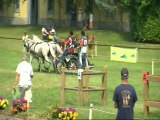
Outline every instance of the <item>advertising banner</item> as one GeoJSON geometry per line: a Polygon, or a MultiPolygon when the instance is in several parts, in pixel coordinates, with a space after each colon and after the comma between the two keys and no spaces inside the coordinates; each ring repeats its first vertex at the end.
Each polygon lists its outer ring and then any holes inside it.
{"type": "Polygon", "coordinates": [[[128,62],[135,63],[137,62],[138,54],[138,49],[136,48],[128,48],[114,47],[111,46],[110,48],[111,50],[110,49],[111,53],[110,56],[111,60],[118,61],[128,62]]]}

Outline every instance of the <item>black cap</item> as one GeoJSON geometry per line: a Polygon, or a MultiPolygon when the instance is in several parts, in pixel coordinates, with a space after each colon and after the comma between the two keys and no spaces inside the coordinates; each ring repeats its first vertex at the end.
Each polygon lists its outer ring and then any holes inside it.
{"type": "Polygon", "coordinates": [[[122,68],[121,71],[121,76],[122,80],[125,79],[125,80],[128,79],[128,75],[129,73],[127,68],[122,68]]]}

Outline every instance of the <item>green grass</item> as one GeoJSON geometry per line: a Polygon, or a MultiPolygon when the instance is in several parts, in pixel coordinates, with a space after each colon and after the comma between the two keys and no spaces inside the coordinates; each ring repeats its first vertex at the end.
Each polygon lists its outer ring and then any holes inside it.
{"type": "MultiPolygon", "coordinates": [[[[121,83],[120,76],[120,71],[122,67],[127,67],[129,70],[129,83],[133,85],[135,88],[138,96],[138,100],[136,104],[134,109],[135,113],[135,118],[144,118],[143,113],[143,95],[142,72],[147,71],[151,73],[151,59],[160,59],[160,50],[144,49],[139,49],[139,57],[137,63],[128,63],[124,62],[110,61],[110,48],[105,46],[98,46],[98,56],[93,58],[89,58],[91,62],[95,64],[94,70],[101,70],[103,66],[107,66],[107,104],[103,106],[100,102],[101,93],[97,92],[93,92],[89,93],[89,102],[84,103],[84,107],[78,107],[77,102],[77,92],[73,91],[67,91],[66,98],[66,104],[62,106],[71,106],[75,107],[79,114],[78,119],[88,119],[88,110],[90,103],[93,103],[93,108],[98,109],[106,112],[93,111],[93,119],[114,119],[116,110],[113,106],[112,98],[115,87],[121,83]]],[[[37,26],[0,26],[0,32],[3,36],[19,38],[18,40],[12,39],[5,39],[0,38],[0,82],[1,86],[0,95],[5,97],[9,100],[11,105],[12,97],[11,91],[13,83],[15,79],[15,71],[17,64],[21,61],[22,49],[22,43],[21,39],[23,32],[26,32],[30,35],[35,34],[41,37],[41,27],[37,26]]],[[[38,115],[48,110],[51,106],[56,104],[60,102],[60,95],[61,75],[54,73],[48,73],[43,70],[42,72],[36,72],[37,66],[36,61],[33,61],[34,74],[32,91],[33,93],[33,101],[31,104],[30,112],[29,113],[33,114],[38,115]]],[[[96,36],[96,40],[99,44],[103,44],[122,45],[129,46],[134,45],[148,47],[160,47],[160,45],[154,44],[141,43],[137,43],[130,41],[128,35],[120,34],[115,32],[102,30],[94,30],[90,31],[86,31],[87,34],[92,34],[96,36]]],[[[69,30],[74,30],[76,35],[80,36],[81,29],[71,28],[56,28],[57,35],[60,38],[68,36],[69,30]]],[[[150,86],[151,91],[150,98],[159,99],[160,101],[160,89],[159,87],[160,83],[154,84],[153,82],[150,86]]],[[[160,118],[159,109],[155,108],[150,108],[150,115],[147,119],[156,119],[160,118]]],[[[74,86],[78,84],[76,77],[72,75],[67,77],[67,85],[74,86]]],[[[100,84],[101,78],[95,77],[90,77],[91,84],[96,85],[100,84]]],[[[155,64],[155,73],[158,74],[160,73],[159,65],[160,67],[160,62],[157,61],[155,64]]],[[[23,116],[23,112],[19,115],[23,116]]]]}

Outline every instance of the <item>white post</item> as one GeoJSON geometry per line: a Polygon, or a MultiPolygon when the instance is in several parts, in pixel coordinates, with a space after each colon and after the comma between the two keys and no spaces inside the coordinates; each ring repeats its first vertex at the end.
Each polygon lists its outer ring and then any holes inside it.
{"type": "Polygon", "coordinates": [[[154,60],[152,58],[152,75],[154,75],[154,60]]]}
{"type": "Polygon", "coordinates": [[[83,69],[78,69],[78,80],[81,80],[81,75],[83,71],[83,69]]]}
{"type": "Polygon", "coordinates": [[[92,120],[92,114],[93,104],[90,104],[89,115],[89,120],[92,120]]]}

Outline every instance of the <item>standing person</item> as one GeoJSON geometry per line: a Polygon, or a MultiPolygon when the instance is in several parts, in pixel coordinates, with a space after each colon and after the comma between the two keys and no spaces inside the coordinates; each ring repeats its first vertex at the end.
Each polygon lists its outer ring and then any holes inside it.
{"type": "Polygon", "coordinates": [[[129,73],[127,68],[122,68],[121,71],[121,76],[122,84],[116,87],[113,97],[113,101],[115,102],[115,108],[119,109],[118,110],[116,118],[118,120],[125,120],[125,119],[129,120],[133,120],[134,118],[134,113],[133,109],[136,101],[137,101],[137,97],[136,92],[134,88],[134,87],[129,84],[128,83],[128,77],[129,73]]]}
{"type": "Polygon", "coordinates": [[[81,7],[79,7],[78,14],[78,25],[81,29],[82,26],[83,16],[81,7]]]}
{"type": "Polygon", "coordinates": [[[32,94],[31,89],[32,83],[31,79],[33,78],[33,70],[31,64],[27,62],[27,57],[25,53],[22,58],[22,62],[19,63],[16,69],[16,75],[15,82],[13,88],[14,90],[17,86],[18,85],[20,96],[20,98],[25,98],[23,99],[27,100],[27,106],[29,109],[29,103],[32,102],[32,94]]]}
{"type": "Polygon", "coordinates": [[[89,17],[89,29],[93,29],[93,16],[92,12],[90,12],[89,17]]]}
{"type": "Polygon", "coordinates": [[[84,31],[81,31],[81,36],[82,36],[80,41],[80,45],[76,48],[80,48],[79,57],[79,61],[81,65],[81,67],[88,67],[88,62],[87,57],[86,53],[87,55],[87,50],[88,40],[86,36],[84,31]],[[84,64],[83,62],[84,59],[84,64]]]}
{"type": "Polygon", "coordinates": [[[72,26],[76,26],[76,11],[74,7],[73,7],[70,12],[71,16],[71,21],[70,25],[72,26]]]}

